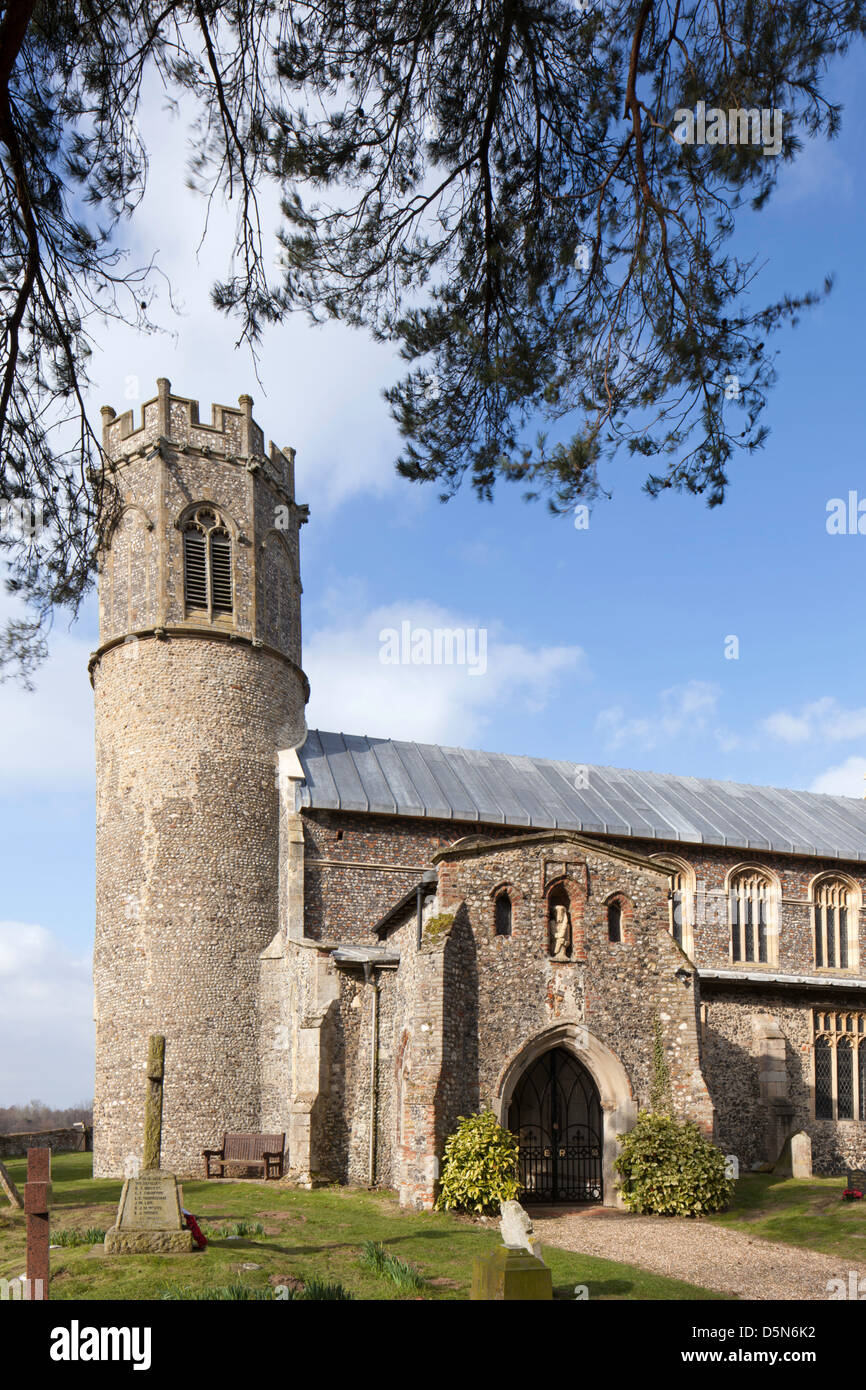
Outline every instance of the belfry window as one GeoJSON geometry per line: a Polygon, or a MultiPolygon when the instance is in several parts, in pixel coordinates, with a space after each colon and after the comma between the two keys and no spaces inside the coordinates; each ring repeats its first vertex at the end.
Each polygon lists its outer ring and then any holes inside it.
{"type": "Polygon", "coordinates": [[[231,543],[228,534],[223,531],[215,531],[210,534],[210,549],[212,592],[212,603],[215,611],[231,613],[233,608],[231,561],[231,543]]]}
{"type": "Polygon", "coordinates": [[[194,528],[184,532],[185,592],[185,599],[188,607],[207,608],[207,541],[205,535],[194,528]]]}
{"type": "Polygon", "coordinates": [[[814,962],[816,967],[847,969],[850,965],[850,925],[852,917],[851,895],[847,885],[841,880],[828,879],[818,882],[813,891],[814,935],[814,962]]]}
{"type": "Polygon", "coordinates": [[[733,962],[769,963],[771,958],[772,912],[772,886],[768,878],[758,870],[743,870],[732,877],[729,892],[731,944],[731,958],[733,962]]]}
{"type": "Polygon", "coordinates": [[[200,507],[186,524],[183,534],[184,564],[184,595],[187,612],[204,613],[211,617],[217,614],[231,614],[233,610],[232,553],[230,535],[221,518],[211,507],[200,507]]]}

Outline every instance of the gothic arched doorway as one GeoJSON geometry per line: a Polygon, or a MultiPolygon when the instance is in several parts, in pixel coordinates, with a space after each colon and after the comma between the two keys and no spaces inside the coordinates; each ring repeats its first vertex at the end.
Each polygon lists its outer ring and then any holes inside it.
{"type": "Polygon", "coordinates": [[[544,1053],[529,1066],[515,1087],[508,1110],[508,1128],[518,1137],[521,1196],[526,1201],[600,1203],[603,1199],[603,1130],[601,1102],[592,1077],[570,1052],[559,1046],[544,1053]]]}

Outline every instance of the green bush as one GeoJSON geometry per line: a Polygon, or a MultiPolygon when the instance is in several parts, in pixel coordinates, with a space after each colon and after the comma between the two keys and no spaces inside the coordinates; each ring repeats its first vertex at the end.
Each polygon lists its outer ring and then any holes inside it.
{"type": "Polygon", "coordinates": [[[515,1136],[498,1124],[492,1111],[486,1110],[478,1114],[459,1118],[458,1128],[446,1141],[437,1208],[447,1210],[455,1209],[476,1212],[498,1211],[500,1201],[517,1199],[519,1188],[517,1169],[518,1142],[515,1136]]]}
{"type": "Polygon", "coordinates": [[[622,1150],[614,1165],[620,1176],[620,1189],[626,1208],[632,1212],[698,1216],[724,1208],[730,1199],[734,1183],[726,1177],[726,1162],[724,1154],[702,1134],[693,1121],[679,1122],[670,1114],[641,1111],[635,1126],[628,1135],[620,1136],[622,1150]]]}

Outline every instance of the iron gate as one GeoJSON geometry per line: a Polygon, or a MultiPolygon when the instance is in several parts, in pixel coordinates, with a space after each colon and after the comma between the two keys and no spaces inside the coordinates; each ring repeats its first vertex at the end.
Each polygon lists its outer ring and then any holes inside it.
{"type": "Polygon", "coordinates": [[[575,1058],[563,1049],[554,1049],[541,1057],[527,1069],[517,1086],[509,1110],[508,1125],[519,1141],[519,1171],[523,1200],[542,1202],[601,1202],[603,1196],[602,1173],[602,1114],[598,1093],[590,1076],[575,1058]]]}

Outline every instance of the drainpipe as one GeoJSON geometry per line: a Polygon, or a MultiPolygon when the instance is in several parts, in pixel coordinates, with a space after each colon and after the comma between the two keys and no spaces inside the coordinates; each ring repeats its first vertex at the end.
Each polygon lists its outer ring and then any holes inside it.
{"type": "Polygon", "coordinates": [[[376,1168],[377,1116],[378,1082],[378,1044],[379,1022],[379,983],[372,963],[368,961],[364,963],[365,983],[373,985],[372,1006],[369,1093],[370,1101],[370,1116],[368,1178],[369,1186],[375,1186],[376,1168]]]}

